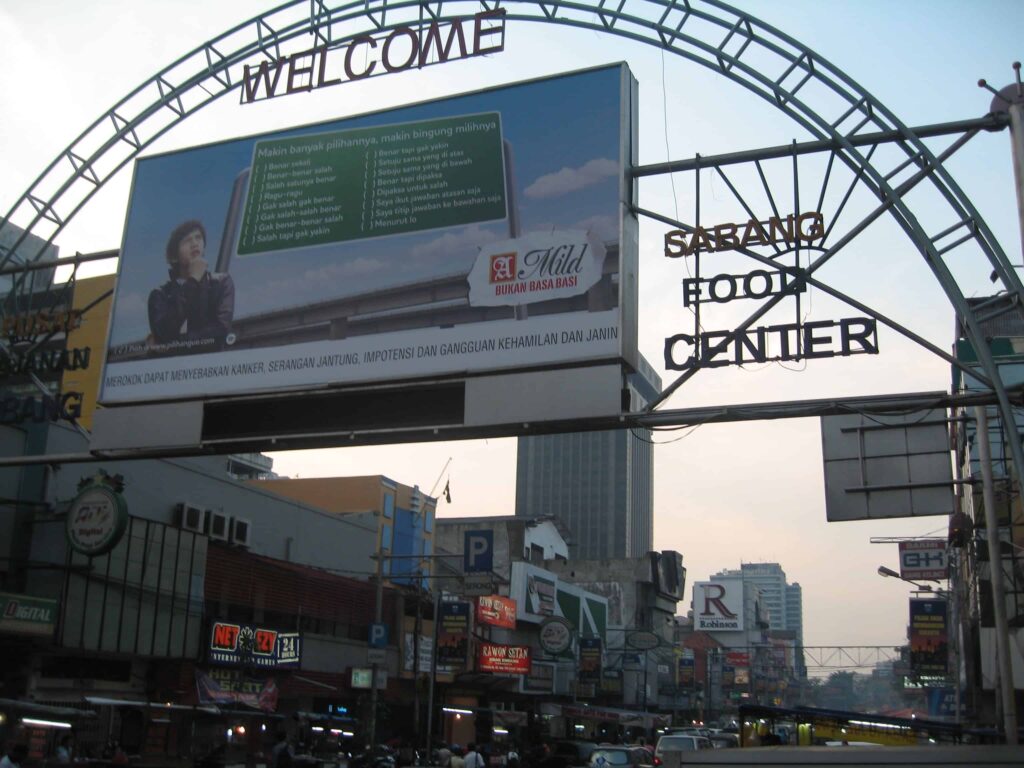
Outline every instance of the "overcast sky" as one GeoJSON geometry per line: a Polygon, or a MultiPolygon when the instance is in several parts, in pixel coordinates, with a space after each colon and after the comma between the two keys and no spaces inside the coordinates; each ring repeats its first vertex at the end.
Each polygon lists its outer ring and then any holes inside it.
{"type": "MultiPolygon", "coordinates": [[[[827,524],[825,520],[820,431],[816,419],[713,425],[655,436],[655,548],[682,551],[689,584],[742,562],[779,561],[790,579],[803,585],[806,645],[897,645],[905,640],[908,586],[876,576],[879,564],[897,568],[896,544],[872,545],[870,537],[945,534],[945,518],[827,524]]],[[[363,112],[621,60],[628,62],[640,86],[640,159],[647,163],[771,146],[810,138],[801,126],[749,92],[701,66],[645,45],[602,34],[536,24],[510,23],[504,53],[252,105],[240,105],[232,95],[177,126],[148,151],[160,151],[363,112]]],[[[39,0],[0,6],[0,90],[5,110],[0,125],[0,207],[6,212],[28,185],[85,127],[149,76],[198,45],[256,14],[261,3],[193,0],[91,0],[39,0]]],[[[984,116],[992,98],[975,84],[984,76],[999,88],[1012,80],[1011,62],[1023,58],[1020,37],[1024,8],[1020,2],[780,0],[739,4],[839,67],[910,126],[984,116]]],[[[879,355],[713,369],[691,379],[666,403],[667,408],[948,389],[951,374],[945,363],[883,328],[879,355]]],[[[287,476],[383,474],[429,491],[450,478],[452,504],[441,503],[442,515],[510,514],[514,511],[515,440],[484,441],[277,453],[274,469],[287,476]]],[[[952,345],[953,312],[906,236],[888,218],[873,225],[819,276],[840,290],[888,314],[946,350],[952,345]]],[[[679,286],[689,267],[661,255],[665,226],[645,219],[641,224],[640,349],[669,384],[662,353],[665,336],[692,331],[693,318],[682,305],[679,286]]],[[[1008,134],[979,135],[949,165],[1014,263],[1021,262],[1008,134]]],[[[63,254],[118,248],[120,243],[131,173],[128,169],[103,189],[57,240],[63,254]]],[[[693,221],[694,176],[681,174],[640,184],[640,205],[665,215],[693,221]]],[[[734,222],[747,218],[724,182],[705,172],[701,181],[703,222],[734,222]]],[[[801,319],[826,320],[861,315],[814,290],[798,309],[801,319]]],[[[765,173],[784,213],[794,208],[791,160],[766,162],[765,173]]],[[[991,292],[987,266],[967,252],[956,266],[969,296],[991,292]]],[[[798,174],[803,209],[814,207],[826,157],[801,161],[798,174]]],[[[754,308],[748,301],[706,308],[702,321],[706,330],[727,329],[754,308]]],[[[751,169],[736,169],[734,182],[763,218],[767,205],[751,169]]],[[[839,236],[876,203],[858,191],[836,227],[839,236]]],[[[941,218],[934,201],[923,192],[912,201],[927,229],[941,218]]],[[[723,255],[702,265],[703,274],[750,269],[723,255]]],[[[558,105],[548,105],[535,119],[559,131],[558,105]]],[[[793,323],[797,310],[791,302],[770,319],[793,323]]],[[[929,142],[938,150],[949,140],[929,142]]]]}

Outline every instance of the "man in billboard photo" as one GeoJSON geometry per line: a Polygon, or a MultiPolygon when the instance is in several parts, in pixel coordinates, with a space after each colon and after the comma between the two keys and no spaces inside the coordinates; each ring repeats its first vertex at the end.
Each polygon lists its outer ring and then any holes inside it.
{"type": "Polygon", "coordinates": [[[146,342],[153,352],[198,352],[222,349],[230,334],[234,311],[235,288],[231,276],[225,273],[210,273],[205,256],[206,230],[199,220],[187,220],[173,229],[166,246],[166,258],[169,268],[169,280],[148,295],[148,312],[150,335],[146,342]]]}

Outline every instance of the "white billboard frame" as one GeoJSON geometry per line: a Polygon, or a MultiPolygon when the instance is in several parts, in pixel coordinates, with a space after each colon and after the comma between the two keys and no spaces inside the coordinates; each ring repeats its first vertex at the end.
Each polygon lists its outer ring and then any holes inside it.
{"type": "MultiPolygon", "coordinates": [[[[636,163],[636,81],[624,63],[531,80],[345,119],[151,156],[137,161],[123,242],[100,402],[106,406],[243,397],[444,378],[618,363],[636,369],[638,224],[629,209],[636,187],[628,172],[636,163]],[[304,306],[261,285],[267,308],[230,320],[193,343],[186,320],[169,342],[156,339],[152,303],[160,283],[152,277],[167,266],[154,252],[168,231],[154,222],[188,220],[184,210],[154,212],[154,201],[174,209],[154,188],[202,187],[192,167],[211,168],[222,154],[231,171],[232,191],[220,237],[205,228],[201,237],[212,291],[222,291],[226,274],[235,297],[231,309],[244,307],[250,269],[261,274],[282,266],[245,267],[243,276],[229,274],[233,264],[254,264],[263,254],[238,255],[241,238],[273,220],[245,219],[257,206],[246,196],[258,193],[263,204],[292,182],[269,174],[299,174],[303,157],[339,163],[313,168],[295,182],[299,190],[323,191],[313,183],[351,160],[345,152],[363,151],[370,162],[369,140],[381,140],[372,162],[384,164],[383,152],[401,152],[428,160],[418,168],[465,161],[476,145],[456,144],[457,131],[472,125],[499,125],[505,215],[439,226],[378,232],[376,237],[314,243],[306,248],[308,261],[328,271],[340,251],[356,271],[363,251],[391,242],[390,260],[418,253],[410,242],[463,242],[463,265],[453,275],[440,272],[454,258],[446,251],[438,264],[426,260],[417,279],[401,282],[391,273],[334,289],[313,270],[303,274],[303,290],[321,291],[320,299],[304,306]],[[573,168],[579,178],[566,178],[565,148],[580,136],[532,143],[513,110],[531,94],[549,98],[586,86],[593,96],[612,83],[599,105],[617,118],[592,147],[593,157],[573,168]],[[458,294],[472,276],[471,294],[481,296],[481,269],[469,252],[501,262],[521,239],[532,249],[516,255],[525,266],[505,281],[516,289],[482,301],[458,294]],[[545,210],[546,249],[537,223],[519,207],[526,197],[545,210]],[[599,203],[589,211],[568,200],[587,196],[577,185],[590,184],[599,203]],[[267,327],[285,317],[303,317],[304,327],[267,327]],[[230,166],[233,155],[249,157],[247,169],[230,166]],[[272,170],[273,152],[283,153],[282,167],[272,170]],[[252,163],[258,152],[266,152],[265,169],[252,163]],[[588,230],[578,226],[584,219],[604,222],[588,230]],[[183,168],[174,182],[166,177],[177,165],[183,168]],[[148,303],[148,334],[140,307],[148,303]],[[456,123],[451,134],[443,133],[445,120],[456,123]],[[573,294],[577,266],[580,291],[573,294]],[[268,338],[285,340],[263,347],[268,338]],[[322,297],[333,290],[350,292],[322,297]]],[[[406,164],[374,170],[399,176],[363,176],[363,187],[401,178],[405,193],[461,195],[468,208],[485,207],[468,186],[431,193],[418,187],[449,183],[441,168],[417,175],[430,179],[413,185],[406,164]]],[[[163,286],[191,285],[182,265],[163,286]]],[[[470,161],[494,162],[494,141],[470,161]]],[[[289,267],[303,250],[282,245],[271,253],[286,252],[289,267]]],[[[262,216],[286,216],[285,225],[298,227],[296,216],[273,211],[262,216]]],[[[332,197],[323,207],[333,220],[339,209],[332,197]]],[[[224,301],[209,304],[211,316],[227,306],[224,301]]],[[[285,231],[296,236],[325,228],[285,231]]],[[[174,266],[172,250],[168,237],[166,259],[174,266]]]]}
{"type": "Polygon", "coordinates": [[[708,581],[694,582],[693,591],[694,628],[698,631],[715,632],[739,632],[745,629],[744,613],[745,601],[744,580],[740,577],[724,577],[708,581]]]}

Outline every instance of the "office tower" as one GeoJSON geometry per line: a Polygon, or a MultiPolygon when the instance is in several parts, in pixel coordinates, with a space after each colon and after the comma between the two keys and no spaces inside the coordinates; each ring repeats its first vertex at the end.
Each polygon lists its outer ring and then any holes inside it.
{"type": "MultiPolygon", "coordinates": [[[[570,559],[596,559],[637,557],[653,549],[653,447],[648,429],[617,430],[523,437],[518,440],[516,499],[515,515],[521,517],[557,516],[569,529],[570,559]]],[[[652,401],[660,391],[662,381],[647,361],[641,357],[640,371],[629,376],[628,382],[634,411],[652,401]]]]}

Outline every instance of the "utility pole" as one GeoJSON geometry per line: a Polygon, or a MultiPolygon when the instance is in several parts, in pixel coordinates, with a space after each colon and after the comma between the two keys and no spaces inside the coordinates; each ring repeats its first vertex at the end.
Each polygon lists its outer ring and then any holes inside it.
{"type": "MultiPolygon", "coordinates": [[[[370,711],[368,721],[368,739],[371,750],[376,747],[376,730],[377,720],[378,690],[377,679],[378,665],[375,661],[371,666],[371,696],[370,711]]],[[[375,609],[375,623],[382,624],[383,600],[383,558],[379,549],[375,556],[376,560],[376,586],[375,609]]]]}

